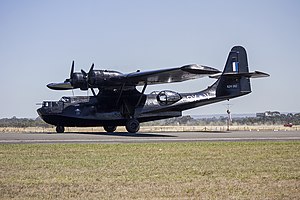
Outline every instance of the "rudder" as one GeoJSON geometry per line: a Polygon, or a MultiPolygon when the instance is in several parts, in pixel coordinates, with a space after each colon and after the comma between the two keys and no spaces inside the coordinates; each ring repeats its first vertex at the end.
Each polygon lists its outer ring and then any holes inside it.
{"type": "Polygon", "coordinates": [[[239,96],[250,93],[251,92],[250,79],[249,77],[241,75],[244,74],[249,73],[248,63],[246,50],[241,46],[234,46],[231,50],[228,56],[223,72],[218,81],[218,85],[216,91],[216,95],[217,97],[224,96],[232,97],[233,96],[239,96]]]}

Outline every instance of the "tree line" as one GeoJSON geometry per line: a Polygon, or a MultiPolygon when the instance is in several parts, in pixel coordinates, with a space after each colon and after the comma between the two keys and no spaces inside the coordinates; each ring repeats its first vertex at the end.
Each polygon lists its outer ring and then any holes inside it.
{"type": "MultiPolygon", "coordinates": [[[[185,116],[167,119],[143,123],[143,125],[150,126],[183,126],[187,125],[194,126],[224,126],[227,124],[228,118],[222,116],[218,118],[214,117],[210,118],[206,118],[196,119],[189,115],[185,116]]],[[[300,113],[294,114],[290,113],[288,114],[281,114],[277,116],[256,117],[252,117],[234,118],[231,121],[231,125],[283,125],[288,123],[292,123],[294,125],[300,125],[300,113]]],[[[39,117],[35,119],[23,118],[11,117],[13,118],[4,118],[0,119],[0,127],[43,127],[47,128],[53,126],[46,123],[39,117]]]]}
{"type": "Polygon", "coordinates": [[[22,118],[18,118],[14,116],[15,117],[9,118],[4,118],[0,119],[0,127],[16,127],[20,128],[31,127],[43,127],[48,128],[46,127],[51,127],[53,126],[46,123],[39,117],[35,118],[37,119],[22,118]]]}
{"type": "MultiPolygon", "coordinates": [[[[299,125],[300,123],[300,113],[294,114],[290,113],[288,114],[281,114],[278,116],[255,117],[247,117],[235,118],[231,119],[230,124],[233,125],[282,125],[286,124],[291,123],[294,125],[299,125]]],[[[194,126],[223,126],[227,125],[228,119],[227,117],[223,117],[223,116],[216,118],[217,117],[196,119],[190,116],[181,116],[183,117],[179,117],[167,119],[157,121],[149,122],[144,123],[151,126],[164,126],[173,125],[171,126],[178,125],[183,126],[187,125],[194,126]]]]}

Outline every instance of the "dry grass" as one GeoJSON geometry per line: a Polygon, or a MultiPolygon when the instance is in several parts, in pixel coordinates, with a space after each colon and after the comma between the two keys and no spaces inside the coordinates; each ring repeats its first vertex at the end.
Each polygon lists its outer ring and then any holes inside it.
{"type": "Polygon", "coordinates": [[[211,143],[171,143],[149,144],[120,144],[116,145],[100,144],[66,144],[36,145],[0,145],[0,199],[85,199],[210,199],[298,199],[300,195],[300,142],[213,142],[211,143]]]}

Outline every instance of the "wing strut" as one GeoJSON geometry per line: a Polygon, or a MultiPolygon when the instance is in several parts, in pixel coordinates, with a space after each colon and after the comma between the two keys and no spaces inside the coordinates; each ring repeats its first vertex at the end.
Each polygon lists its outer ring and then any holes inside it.
{"type": "Polygon", "coordinates": [[[141,94],[135,107],[136,108],[140,103],[142,98],[147,86],[147,82],[145,82],[145,83],[142,90],[141,94]]]}
{"type": "Polygon", "coordinates": [[[90,88],[94,96],[96,97],[96,94],[93,88],[90,88]]]}
{"type": "Polygon", "coordinates": [[[122,85],[120,90],[120,94],[119,95],[116,103],[116,107],[118,105],[122,95],[124,87],[125,87],[126,83],[126,80],[122,85]]]}

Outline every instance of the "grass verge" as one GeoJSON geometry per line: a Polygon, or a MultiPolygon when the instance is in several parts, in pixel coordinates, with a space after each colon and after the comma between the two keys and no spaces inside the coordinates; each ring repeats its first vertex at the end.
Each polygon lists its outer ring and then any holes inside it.
{"type": "Polygon", "coordinates": [[[300,142],[213,142],[203,143],[170,143],[148,144],[60,144],[38,145],[0,145],[0,199],[9,199],[13,198],[22,199],[127,199],[137,198],[148,199],[174,198],[179,199],[185,198],[214,199],[297,199],[300,195],[300,142]]]}

